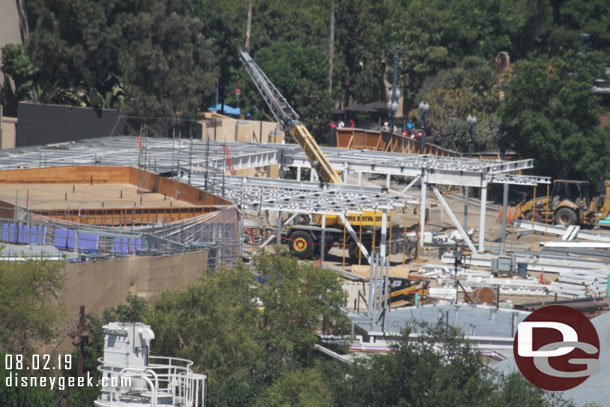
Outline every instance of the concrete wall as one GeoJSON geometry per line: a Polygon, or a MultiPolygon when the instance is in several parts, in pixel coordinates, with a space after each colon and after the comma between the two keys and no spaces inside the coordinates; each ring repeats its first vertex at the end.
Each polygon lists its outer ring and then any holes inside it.
{"type": "Polygon", "coordinates": [[[124,302],[128,293],[134,293],[146,298],[154,298],[162,291],[179,289],[193,282],[205,272],[208,253],[207,249],[205,250],[164,257],[145,257],[133,256],[117,259],[83,263],[67,263],[64,269],[64,286],[59,298],[60,303],[64,306],[67,313],[67,319],[72,319],[76,317],[81,305],[86,306],[86,311],[100,315],[105,308],[115,306],[124,302]]]}
{"type": "Polygon", "coordinates": [[[2,116],[0,136],[1,138],[0,145],[0,149],[8,149],[16,147],[16,134],[17,118],[12,117],[2,116]]]}
{"type": "Polygon", "coordinates": [[[110,136],[114,129],[119,135],[124,130],[115,128],[117,124],[120,113],[115,110],[84,108],[70,106],[48,105],[19,102],[18,110],[19,125],[17,129],[16,147],[41,145],[92,138],[110,136]]]}

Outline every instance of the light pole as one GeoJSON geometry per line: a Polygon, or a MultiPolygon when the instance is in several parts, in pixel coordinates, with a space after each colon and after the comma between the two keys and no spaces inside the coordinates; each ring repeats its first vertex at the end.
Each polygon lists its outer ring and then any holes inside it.
{"type": "Polygon", "coordinates": [[[423,129],[423,133],[420,139],[420,154],[424,154],[424,144],[425,146],[424,137],[425,137],[427,133],[426,124],[427,116],[430,108],[429,107],[428,103],[426,103],[422,101],[419,105],[419,109],[421,114],[422,120],[423,129]]]}
{"type": "Polygon", "coordinates": [[[582,43],[582,49],[580,54],[583,55],[587,53],[588,51],[588,44],[591,36],[587,33],[582,33],[578,35],[582,43]]]}
{"type": "Polygon", "coordinates": [[[391,92],[391,96],[387,106],[390,113],[390,134],[394,133],[395,114],[398,108],[398,104],[397,101],[400,97],[400,91],[397,87],[398,66],[399,54],[399,47],[397,43],[395,50],[394,62],[393,81],[391,92]]]}
{"type": "MultiPolygon", "coordinates": [[[[477,120],[476,116],[472,115],[468,115],[467,120],[466,120],[468,124],[469,128],[469,133],[468,156],[469,161],[472,155],[472,146],[473,136],[477,120]]],[[[464,230],[467,231],[468,207],[469,188],[467,185],[465,188],[464,219],[464,230]]]]}

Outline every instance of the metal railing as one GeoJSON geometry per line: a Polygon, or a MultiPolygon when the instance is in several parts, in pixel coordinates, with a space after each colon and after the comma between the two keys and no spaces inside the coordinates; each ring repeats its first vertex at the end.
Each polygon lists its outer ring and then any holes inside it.
{"type": "Polygon", "coordinates": [[[124,365],[104,362],[103,358],[98,359],[99,365],[98,370],[106,380],[107,385],[102,387],[101,395],[95,402],[95,407],[110,407],[125,406],[138,401],[139,405],[146,404],[152,407],[163,406],[178,406],[201,407],[205,406],[205,389],[206,375],[194,373],[192,369],[193,362],[187,359],[158,356],[150,356],[148,365],[139,367],[131,367],[124,365]],[[129,379],[131,386],[125,386],[125,379],[129,379]]]}

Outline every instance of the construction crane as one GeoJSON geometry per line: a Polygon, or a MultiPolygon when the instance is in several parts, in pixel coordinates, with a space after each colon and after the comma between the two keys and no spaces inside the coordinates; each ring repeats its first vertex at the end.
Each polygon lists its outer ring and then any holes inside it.
{"type": "MultiPolygon", "coordinates": [[[[320,179],[326,183],[343,184],[342,180],[307,129],[299,120],[299,116],[248,53],[240,48],[239,54],[240,59],[269,108],[283,130],[291,135],[297,142],[305,153],[312,168],[317,172],[320,179]]],[[[344,244],[349,248],[350,258],[354,261],[360,261],[361,256],[359,247],[350,234],[344,238],[344,226],[336,214],[328,214],[326,218],[325,233],[325,247],[321,247],[322,237],[322,215],[312,215],[311,224],[307,222],[294,225],[282,232],[282,240],[288,243],[291,252],[301,259],[306,259],[316,254],[320,255],[323,249],[327,253],[335,243],[344,244]]],[[[372,242],[379,241],[382,215],[380,211],[362,211],[362,213],[348,213],[347,218],[353,226],[361,226],[362,232],[359,240],[370,253],[372,242]]],[[[395,226],[394,236],[398,236],[401,231],[395,226]]]]}
{"type": "Polygon", "coordinates": [[[251,57],[247,51],[240,49],[239,53],[240,59],[269,108],[284,132],[289,133],[297,142],[306,154],[312,168],[315,169],[319,177],[323,182],[335,184],[343,184],[342,180],[307,129],[299,120],[299,116],[251,57]]]}

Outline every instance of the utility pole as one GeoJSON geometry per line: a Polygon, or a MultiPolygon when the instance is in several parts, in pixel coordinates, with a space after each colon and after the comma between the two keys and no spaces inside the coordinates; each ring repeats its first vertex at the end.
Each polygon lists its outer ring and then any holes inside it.
{"type": "Polygon", "coordinates": [[[76,331],[69,335],[73,338],[72,344],[78,347],[78,353],[77,376],[83,376],[84,364],[84,346],[92,343],[92,339],[89,337],[89,333],[85,329],[85,307],[80,305],[79,320],[76,331]]]}
{"type": "Polygon", "coordinates": [[[329,53],[329,94],[332,94],[333,78],[334,53],[334,47],[335,13],[335,0],[331,0],[330,28],[329,53]]]}
{"type": "Polygon", "coordinates": [[[248,52],[249,51],[250,45],[251,32],[251,28],[252,12],[253,0],[249,0],[248,12],[247,21],[247,28],[246,33],[245,48],[248,52]]]}

